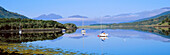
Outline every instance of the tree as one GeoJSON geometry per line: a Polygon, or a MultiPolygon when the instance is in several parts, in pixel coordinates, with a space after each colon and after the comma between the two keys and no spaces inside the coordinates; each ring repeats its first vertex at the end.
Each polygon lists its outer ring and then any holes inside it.
{"type": "Polygon", "coordinates": [[[168,22],[169,21],[168,16],[165,20],[165,22],[168,22]]]}

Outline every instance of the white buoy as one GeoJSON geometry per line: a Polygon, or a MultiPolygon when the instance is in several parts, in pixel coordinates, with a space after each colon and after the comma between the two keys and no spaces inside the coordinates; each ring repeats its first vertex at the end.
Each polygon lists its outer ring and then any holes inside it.
{"type": "Polygon", "coordinates": [[[19,30],[19,34],[22,34],[22,32],[23,31],[19,30]]]}
{"type": "MultiPolygon", "coordinates": [[[[19,34],[22,34],[21,26],[20,25],[19,28],[19,34]]],[[[21,23],[19,24],[21,25],[21,23]]]]}

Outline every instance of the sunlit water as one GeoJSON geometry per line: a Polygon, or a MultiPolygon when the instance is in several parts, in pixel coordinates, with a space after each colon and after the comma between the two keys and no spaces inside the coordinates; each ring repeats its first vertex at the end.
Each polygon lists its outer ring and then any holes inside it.
{"type": "Polygon", "coordinates": [[[45,48],[54,48],[52,49],[60,48],[65,50],[66,51],[79,51],[83,53],[93,53],[101,55],[101,54],[110,55],[166,55],[170,54],[169,49],[170,51],[170,39],[162,37],[162,36],[157,34],[146,32],[127,29],[104,29],[102,30],[106,31],[104,32],[109,34],[108,39],[104,40],[106,41],[101,41],[101,39],[96,35],[100,34],[101,30],[97,29],[86,29],[87,32],[85,36],[83,37],[81,34],[81,30],[79,29],[74,33],[68,34],[64,34],[64,35],[56,39],[50,40],[37,41],[29,42],[25,43],[28,44],[35,46],[41,46],[45,48]]]}

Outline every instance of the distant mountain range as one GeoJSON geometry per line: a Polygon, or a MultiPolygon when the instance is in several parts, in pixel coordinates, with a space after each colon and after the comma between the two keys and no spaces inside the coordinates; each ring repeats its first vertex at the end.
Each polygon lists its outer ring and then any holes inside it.
{"type": "Polygon", "coordinates": [[[146,20],[151,18],[156,18],[152,16],[156,16],[157,17],[156,15],[161,16],[165,14],[161,14],[162,13],[167,11],[170,11],[170,7],[164,7],[164,8],[160,8],[160,9],[154,9],[154,10],[150,10],[150,11],[142,11],[142,12],[136,12],[136,13],[125,13],[125,14],[119,14],[119,15],[106,15],[106,16],[102,17],[103,20],[103,23],[126,23],[126,22],[133,22],[137,20],[137,21],[140,21],[141,20],[142,21],[142,20],[146,20]],[[160,14],[160,15],[159,14],[160,14]],[[149,17],[149,18],[148,18],[149,17]]]}
{"type": "Polygon", "coordinates": [[[72,15],[74,16],[70,16],[67,18],[87,18],[89,17],[77,15],[72,15]]]}
{"type": "MultiPolygon", "coordinates": [[[[0,8],[0,30],[9,30],[13,29],[14,30],[18,30],[19,28],[18,24],[21,24],[19,25],[23,27],[21,28],[32,28],[30,29],[39,28],[59,28],[64,29],[62,28],[71,29],[77,29],[76,25],[71,23],[63,24],[60,23],[56,21],[50,20],[51,21],[40,20],[36,20],[30,19],[27,17],[16,13],[10,12],[1,7],[0,8]],[[11,28],[12,27],[14,28],[11,28]]],[[[49,15],[46,16],[46,15],[39,16],[41,17],[52,18],[56,17],[59,18],[63,18],[61,16],[53,14],[49,14],[49,15]]]]}
{"type": "MultiPolygon", "coordinates": [[[[103,25],[107,25],[120,26],[129,26],[142,25],[155,25],[159,24],[164,20],[167,18],[168,18],[167,21],[169,19],[170,21],[170,11],[165,11],[167,12],[164,12],[155,16],[147,18],[145,18],[137,20],[134,22],[121,23],[117,24],[116,23],[112,24],[114,23],[110,24],[105,24],[103,25]]],[[[101,25],[99,24],[91,24],[94,25],[101,25]]],[[[168,22],[167,26],[169,24],[168,22]]]]}
{"type": "Polygon", "coordinates": [[[167,12],[164,12],[155,16],[146,18],[141,19],[134,21],[137,22],[147,20],[156,18],[161,16],[170,14],[170,11],[165,11],[167,12]]]}
{"type": "Polygon", "coordinates": [[[49,20],[58,19],[62,18],[62,16],[54,14],[50,14],[46,15],[44,14],[39,16],[35,18],[32,19],[43,20],[49,20]]]}
{"type": "Polygon", "coordinates": [[[20,15],[20,14],[8,11],[2,7],[0,5],[0,18],[22,18],[20,19],[29,18],[25,16],[24,15],[20,15]]]}
{"type": "MultiPolygon", "coordinates": [[[[160,25],[165,24],[161,22],[164,21],[168,21],[164,23],[166,23],[166,25],[170,25],[170,22],[168,20],[170,20],[170,14],[166,14],[168,15],[164,15],[151,19],[141,21],[128,23],[123,23],[115,24],[117,23],[107,24],[101,24],[104,25],[109,25],[113,27],[122,26],[126,27],[127,25],[127,27],[130,26],[143,25],[160,25]],[[166,19],[167,17],[167,20],[164,20],[166,19]]],[[[92,26],[96,25],[94,26],[98,25],[102,25],[100,24],[91,24],[92,26]]]]}
{"type": "MultiPolygon", "coordinates": [[[[53,20],[63,18],[61,15],[51,14],[47,14],[49,15],[42,14],[44,15],[41,15],[37,17],[36,17],[32,19],[41,20],[53,20]]],[[[67,17],[69,18],[87,18],[89,17],[78,15],[74,15],[72,16],[67,17]]]]}
{"type": "Polygon", "coordinates": [[[79,26],[79,24],[80,26],[82,22],[82,18],[86,20],[83,21],[87,23],[84,23],[84,25],[97,24],[99,24],[101,22],[100,19],[102,19],[102,24],[103,23],[107,24],[116,23],[126,23],[133,22],[137,22],[145,20],[154,19],[152,18],[157,18],[157,17],[169,14],[170,10],[170,7],[163,7],[165,8],[156,9],[149,11],[145,11],[134,13],[128,13],[116,15],[107,15],[102,17],[88,18],[87,16],[75,15],[70,16],[67,18],[62,18],[62,16],[53,14],[45,15],[40,15],[40,16],[33,19],[36,19],[41,20],[39,19],[46,20],[53,20],[63,23],[73,23],[79,26]]]}
{"type": "Polygon", "coordinates": [[[131,22],[129,23],[136,22],[146,20],[147,20],[161,16],[169,14],[170,10],[170,7],[163,7],[165,8],[156,9],[149,11],[145,11],[134,13],[128,13],[116,15],[106,15],[102,17],[89,18],[85,18],[79,15],[77,15],[69,16],[68,18],[58,19],[54,20],[62,23],[73,23],[79,26],[83,25],[82,24],[82,18],[84,18],[84,23],[85,21],[84,25],[96,24],[100,24],[101,23],[101,19],[102,19],[102,23],[106,24],[119,23],[127,23],[131,22]]]}

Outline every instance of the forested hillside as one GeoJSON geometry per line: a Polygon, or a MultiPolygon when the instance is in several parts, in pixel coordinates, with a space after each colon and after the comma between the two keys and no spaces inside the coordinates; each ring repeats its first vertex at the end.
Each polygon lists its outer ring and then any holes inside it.
{"type": "Polygon", "coordinates": [[[10,12],[6,10],[0,6],[0,30],[16,30],[20,28],[25,29],[29,29],[29,28],[33,29],[38,28],[49,28],[47,29],[52,28],[66,28],[67,26],[70,27],[66,29],[72,28],[77,28],[75,24],[72,24],[70,22],[69,26],[67,25],[62,24],[56,21],[48,20],[47,21],[43,20],[38,20],[30,19],[27,17],[16,13],[10,12]],[[73,27],[71,26],[73,25],[73,27]]]}
{"type": "Polygon", "coordinates": [[[23,15],[18,14],[13,12],[8,11],[2,7],[0,5],[0,18],[22,18],[20,19],[29,18],[23,15]]]}
{"type": "Polygon", "coordinates": [[[37,20],[29,19],[24,19],[16,18],[18,19],[12,18],[0,18],[0,29],[8,30],[9,29],[19,29],[19,26],[21,26],[21,28],[64,28],[66,27],[62,24],[58,22],[54,21],[50,20],[52,21],[48,20],[50,21],[37,20]]]}
{"type": "Polygon", "coordinates": [[[161,16],[170,14],[170,11],[165,11],[167,12],[164,12],[155,16],[150,17],[141,19],[134,21],[137,22],[147,20],[156,18],[161,16]]]}
{"type": "Polygon", "coordinates": [[[166,17],[168,18],[165,19],[160,23],[157,25],[170,25],[170,18],[166,17]]]}
{"type": "MultiPolygon", "coordinates": [[[[115,24],[117,23],[111,24],[107,24],[109,25],[118,26],[122,25],[120,26],[130,26],[143,25],[156,25],[160,23],[164,20],[166,19],[170,19],[170,14],[162,16],[156,18],[142,21],[138,22],[127,23],[123,23],[115,24]]],[[[168,23],[168,25],[169,25],[169,24],[168,23]]]]}
{"type": "Polygon", "coordinates": [[[5,30],[14,29],[14,30],[19,29],[19,27],[27,29],[28,28],[68,28],[66,29],[73,28],[77,28],[75,24],[70,24],[72,23],[66,24],[65,25],[55,21],[49,20],[48,21],[40,20],[27,19],[15,18],[0,18],[0,28],[1,30],[5,30]]]}

